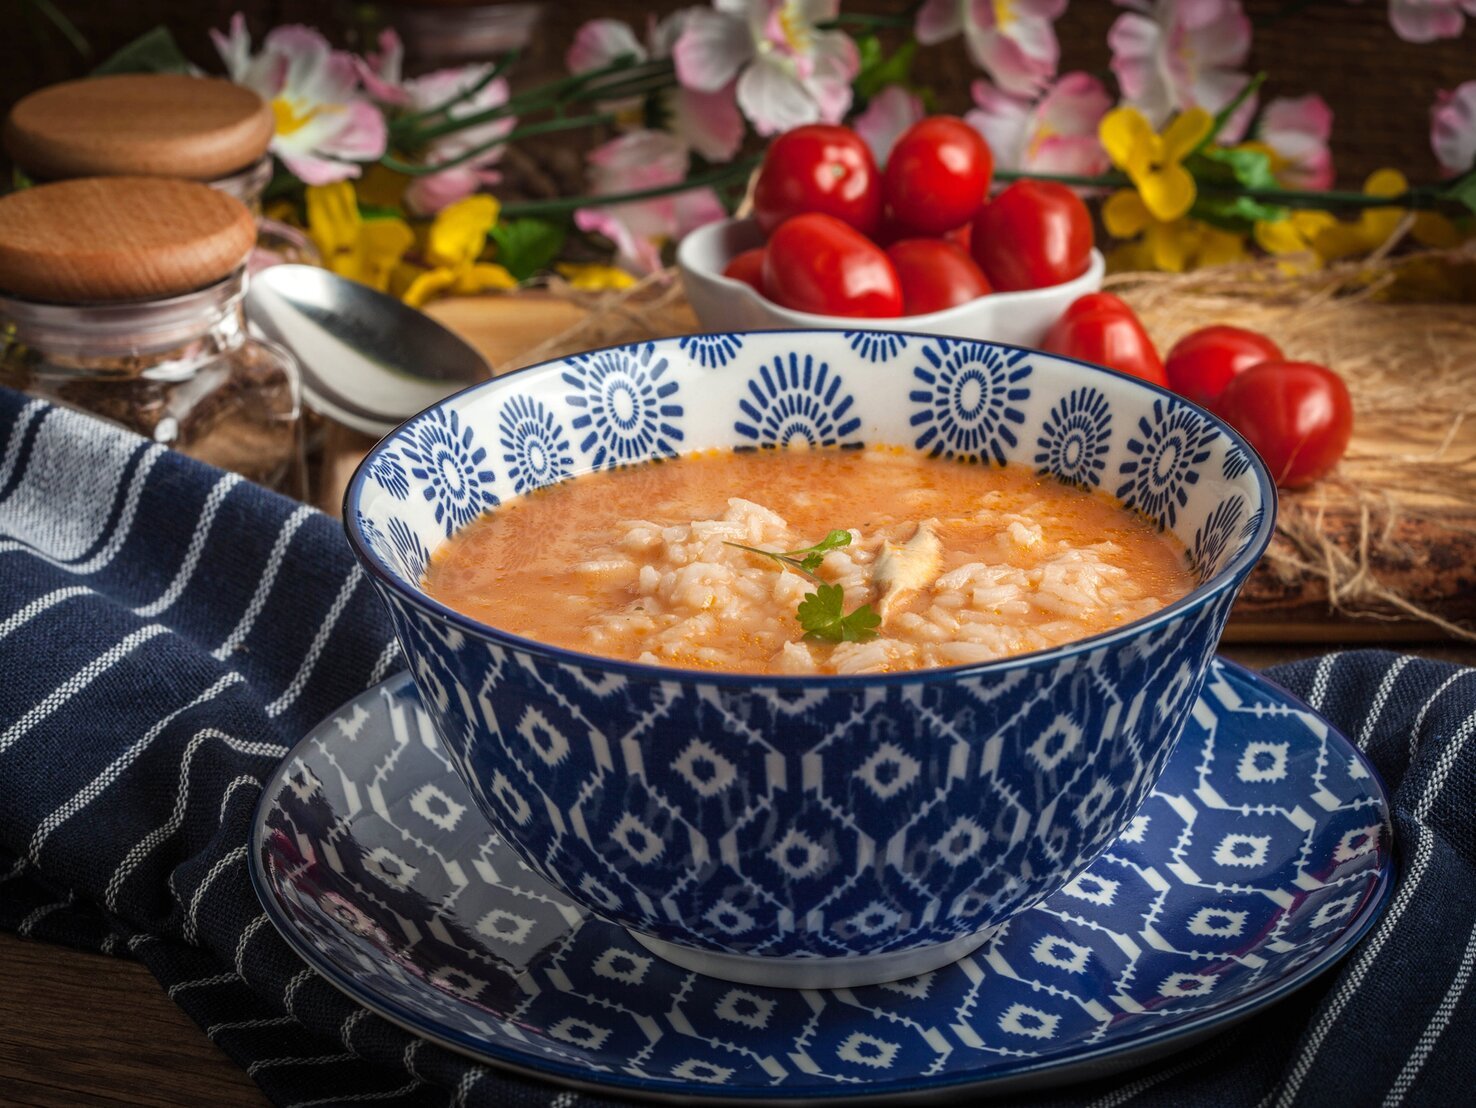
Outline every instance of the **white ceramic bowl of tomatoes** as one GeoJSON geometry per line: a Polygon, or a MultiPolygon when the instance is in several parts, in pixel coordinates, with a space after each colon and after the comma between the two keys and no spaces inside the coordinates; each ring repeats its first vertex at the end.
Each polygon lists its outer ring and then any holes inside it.
{"type": "Polygon", "coordinates": [[[1035,346],[1070,303],[1101,286],[1105,262],[1094,246],[1090,213],[1071,190],[1050,182],[1016,181],[991,197],[992,156],[982,137],[961,119],[935,115],[916,124],[900,137],[880,169],[865,142],[847,128],[829,125],[802,126],[772,141],[754,187],[754,217],[711,224],[687,235],[676,255],[687,296],[703,326],[713,330],[780,328],[858,328],[884,326],[1035,346]]]}

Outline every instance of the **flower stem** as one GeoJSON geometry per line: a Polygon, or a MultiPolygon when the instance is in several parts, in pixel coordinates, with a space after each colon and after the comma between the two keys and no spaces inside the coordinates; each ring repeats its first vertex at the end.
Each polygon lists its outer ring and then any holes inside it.
{"type": "MultiPolygon", "coordinates": [[[[1355,209],[1389,207],[1424,209],[1435,207],[1440,199],[1439,194],[1430,188],[1416,187],[1396,196],[1372,196],[1366,193],[1343,190],[1309,190],[1282,188],[1250,188],[1239,186],[1196,182],[1198,195],[1231,198],[1241,196],[1274,204],[1303,208],[1345,207],[1355,209]]],[[[1037,172],[996,169],[994,177],[1005,182],[1025,179],[1049,181],[1074,187],[1095,188],[1118,188],[1127,186],[1130,182],[1124,174],[1113,172],[1096,176],[1041,173],[1037,172]]]]}
{"type": "Polygon", "coordinates": [[[580,208],[605,206],[656,198],[704,187],[715,187],[746,176],[760,161],[760,157],[751,157],[701,174],[695,175],[674,184],[627,192],[589,196],[563,197],[505,204],[501,210],[502,218],[508,218],[561,214],[580,208]]]}
{"type": "Polygon", "coordinates": [[[413,128],[417,124],[445,113],[458,104],[471,99],[509,68],[520,57],[520,51],[515,49],[502,54],[480,79],[438,104],[423,110],[402,115],[393,120],[390,125],[391,131],[398,132],[413,128]]]}
{"type": "Polygon", "coordinates": [[[423,176],[441,172],[476,160],[496,148],[517,140],[541,134],[583,128],[613,122],[615,117],[607,112],[576,117],[566,117],[547,120],[519,127],[448,160],[426,164],[405,162],[391,155],[382,158],[380,164],[391,170],[411,176],[423,176]]]}

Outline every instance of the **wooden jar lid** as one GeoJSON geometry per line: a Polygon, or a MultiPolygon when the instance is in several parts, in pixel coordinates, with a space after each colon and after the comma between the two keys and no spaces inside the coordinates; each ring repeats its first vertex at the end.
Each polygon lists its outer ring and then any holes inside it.
{"type": "Polygon", "coordinates": [[[275,129],[271,108],[254,92],[225,80],[173,74],[125,74],[69,81],[44,88],[25,96],[11,110],[4,128],[4,146],[14,162],[37,179],[60,180],[83,176],[164,175],[204,181],[222,177],[251,165],[265,154],[275,129]]]}
{"type": "Polygon", "coordinates": [[[255,243],[255,222],[243,203],[203,184],[167,178],[111,177],[78,179],[33,187],[0,198],[0,291],[25,299],[72,303],[158,299],[205,287],[222,279],[241,266],[255,243]]]}

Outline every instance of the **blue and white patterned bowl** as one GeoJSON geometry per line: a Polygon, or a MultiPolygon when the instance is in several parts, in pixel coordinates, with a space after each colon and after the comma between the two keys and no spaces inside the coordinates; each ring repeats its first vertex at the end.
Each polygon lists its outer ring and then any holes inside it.
{"type": "Polygon", "coordinates": [[[1123,830],[1158,778],[1200,687],[1236,593],[1272,535],[1275,490],[1262,462],[1234,432],[1204,411],[1141,381],[1051,355],[980,342],[893,332],[786,331],[698,335],[598,350],[519,371],[448,398],[405,424],[371,451],[349,485],[344,512],[350,541],[387,603],[418,686],[452,760],[488,819],[533,868],[588,909],[622,924],[650,948],[687,967],[751,983],[833,987],[919,974],[975,948],[998,923],[1065,885],[1123,830]],[[987,464],[1017,462],[1120,498],[1184,541],[1200,586],[1156,615],[1063,647],[987,664],[863,677],[755,676],[662,668],[571,653],[486,627],[426,597],[418,584],[430,550],[475,516],[509,498],[580,473],[708,448],[779,446],[800,441],[818,445],[904,444],[936,457],[987,464]]]}

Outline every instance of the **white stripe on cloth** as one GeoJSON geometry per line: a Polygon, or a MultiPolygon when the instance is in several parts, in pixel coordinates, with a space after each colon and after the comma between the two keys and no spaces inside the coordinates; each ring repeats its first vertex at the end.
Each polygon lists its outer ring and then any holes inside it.
{"type": "Polygon", "coordinates": [[[224,984],[241,982],[240,976],[232,972],[231,972],[179,983],[168,988],[167,995],[173,999],[178,993],[189,989],[211,987],[224,984]]]}
{"type": "Polygon", "coordinates": [[[224,659],[241,645],[249,634],[266,603],[285,557],[287,548],[295,534],[312,515],[314,510],[304,504],[294,511],[284,522],[274,542],[255,593],[237,625],[212,655],[216,660],[224,659]]]}
{"type": "Polygon", "coordinates": [[[221,1032],[236,1030],[250,1030],[291,1025],[297,1022],[294,1017],[284,1015],[275,1017],[216,1023],[206,1028],[206,1035],[213,1039],[221,1032]]]}
{"type": "Polygon", "coordinates": [[[294,702],[305,686],[327,642],[359,584],[363,581],[363,574],[355,564],[345,579],[322,625],[316,634],[293,680],[280,696],[265,708],[269,717],[280,715],[294,702]]]}
{"type": "Polygon", "coordinates": [[[135,630],[101,655],[94,658],[15,721],[0,737],[0,754],[105,672],[149,640],[170,631],[165,625],[155,623],[135,630]]]}
{"type": "MultiPolygon", "coordinates": [[[[36,861],[46,840],[59,826],[97,798],[125,772],[152,744],[168,725],[184,713],[212,699],[225,689],[244,680],[238,673],[231,673],[223,676],[193,700],[163,717],[140,738],[112,762],[90,782],[41,821],[33,835],[28,852],[30,859],[36,861]]],[[[286,751],[284,747],[273,745],[260,753],[269,756],[279,756],[286,751]]],[[[116,906],[110,899],[109,908],[116,906]]],[[[185,765],[190,753],[187,749],[185,765]]]]}
{"type": "Polygon", "coordinates": [[[1405,655],[1398,658],[1390,667],[1381,681],[1362,728],[1356,741],[1359,748],[1366,749],[1375,727],[1381,718],[1389,696],[1398,677],[1412,660],[1413,656],[1405,655]]]}
{"type": "Polygon", "coordinates": [[[363,1008],[356,1008],[343,1022],[339,1031],[340,1040],[347,1050],[354,1050],[351,1040],[353,1032],[359,1022],[368,1015],[368,1010],[363,1008]]]}
{"type": "Polygon", "coordinates": [[[213,865],[196,888],[189,904],[183,929],[183,936],[186,941],[192,943],[196,942],[198,923],[198,912],[202,900],[219,875],[236,862],[245,860],[248,848],[246,844],[240,844],[233,848],[213,865]]]}
{"type": "Polygon", "coordinates": [[[208,494],[201,510],[200,516],[181,564],[172,582],[157,599],[144,607],[135,609],[138,615],[151,617],[170,608],[187,587],[200,561],[217,512],[230,491],[244,480],[238,474],[228,473],[222,475],[208,494]]]}
{"type": "Polygon", "coordinates": [[[244,955],[250,940],[259,929],[269,920],[264,912],[250,922],[243,930],[236,947],[233,961],[237,973],[241,975],[244,981],[247,975],[244,966],[244,955]]]}
{"type": "Polygon", "coordinates": [[[287,1012],[295,1015],[293,1007],[296,995],[301,986],[314,977],[314,971],[310,969],[304,969],[297,974],[288,982],[283,991],[282,1003],[287,1012]]]}
{"type": "Polygon", "coordinates": [[[1473,926],[1458,968],[1433,1016],[1423,1031],[1400,1073],[1386,1095],[1383,1103],[1388,1108],[1400,1104],[1408,1094],[1438,1040],[1447,1028],[1456,1006],[1469,983],[1476,963],[1476,926],[1473,926]]]}
{"type": "MultiPolygon", "coordinates": [[[[1428,867],[1435,837],[1425,822],[1463,748],[1476,726],[1476,712],[1463,721],[1440,754],[1430,778],[1419,798],[1414,811],[1417,839],[1413,858],[1392,902],[1386,910],[1373,934],[1364,941],[1336,989],[1324,1002],[1325,1006],[1310,1031],[1308,1044],[1294,1064],[1275,1101],[1277,1108],[1288,1108],[1295,1100],[1327,1036],[1360,986],[1412,900],[1428,867]]],[[[1261,1105],[1271,1102],[1268,1096],[1261,1105]]]]}
{"type": "Polygon", "coordinates": [[[23,551],[29,556],[39,558],[54,567],[75,575],[91,574],[111,563],[131,535],[132,524],[137,514],[139,502],[153,467],[164,454],[166,448],[156,444],[150,446],[142,455],[127,489],[122,510],[111,537],[100,551],[84,562],[73,562],[56,558],[22,540],[8,540],[0,543],[0,553],[23,551]]]}
{"type": "Polygon", "coordinates": [[[399,656],[400,648],[397,640],[391,639],[384,649],[376,662],[366,683],[366,688],[374,685],[383,680],[391,665],[399,656]]]}
{"type": "Polygon", "coordinates": [[[1321,711],[1328,690],[1331,676],[1337,662],[1343,656],[1338,651],[1322,657],[1316,669],[1310,691],[1307,699],[1310,706],[1321,711]]]}
{"type": "Polygon", "coordinates": [[[0,638],[4,638],[34,618],[57,604],[78,596],[91,594],[95,591],[85,586],[71,586],[56,590],[37,598],[0,623],[0,638]]]}
{"type": "Polygon", "coordinates": [[[242,786],[251,787],[259,790],[263,787],[260,779],[248,774],[242,774],[232,779],[224,791],[219,807],[217,822],[223,824],[226,812],[233,795],[237,788],[242,786]]]}
{"type": "Polygon", "coordinates": [[[413,1037],[403,1053],[401,1061],[402,1066],[410,1076],[419,1078],[419,1074],[416,1072],[414,1059],[425,1040],[417,1037],[413,1037]]]}
{"type": "Polygon", "coordinates": [[[467,1097],[472,1087],[478,1083],[486,1074],[486,1068],[479,1066],[467,1068],[458,1084],[451,1103],[460,1108],[464,1108],[467,1097]]]}
{"type": "Polygon", "coordinates": [[[398,1088],[381,1092],[349,1095],[336,1095],[308,1100],[293,1102],[287,1108],[314,1108],[314,1106],[352,1102],[364,1102],[391,1099],[402,1097],[422,1086],[424,1082],[418,1078],[398,1088]]]}
{"type": "Polygon", "coordinates": [[[1425,703],[1418,714],[1411,729],[1409,753],[1411,761],[1416,753],[1420,734],[1429,711],[1440,697],[1457,681],[1464,677],[1476,675],[1476,669],[1468,669],[1462,668],[1448,677],[1435,691],[1425,703]]]}
{"type": "Polygon", "coordinates": [[[296,1065],[311,1066],[322,1065],[359,1060],[357,1055],[352,1053],[333,1054],[306,1058],[296,1057],[281,1057],[269,1059],[260,1059],[248,1065],[246,1071],[249,1076],[253,1076],[262,1069],[281,1066],[296,1065]]]}
{"type": "Polygon", "coordinates": [[[1138,1094],[1175,1076],[1214,1059],[1239,1042],[1240,1035],[1233,1032],[1221,1036],[1219,1041],[1194,1057],[1152,1073],[1145,1077],[1123,1086],[1090,1103],[1086,1108],[1115,1108],[1135,1098],[1138,1094]]]}
{"type": "Polygon", "coordinates": [[[34,910],[21,920],[16,929],[16,933],[22,937],[28,937],[36,923],[48,915],[58,910],[68,907],[76,901],[75,893],[69,892],[67,896],[61,901],[49,904],[34,910]]]}
{"type": "MultiPolygon", "coordinates": [[[[180,758],[180,772],[173,811],[165,823],[147,834],[133,846],[111,876],[105,891],[105,903],[109,910],[115,911],[123,883],[145,856],[171,835],[182,825],[187,807],[189,774],[195,752],[205,742],[211,739],[219,740],[232,749],[248,755],[275,759],[287,752],[287,747],[273,743],[260,743],[237,739],[215,728],[203,728],[192,737],[180,758]]],[[[229,677],[241,680],[239,674],[230,674],[229,677]]]]}
{"type": "Polygon", "coordinates": [[[13,425],[13,433],[8,443],[3,461],[0,461],[0,488],[6,486],[12,477],[21,446],[26,438],[32,423],[44,412],[50,410],[45,402],[38,400],[32,400],[21,409],[13,425]]]}

